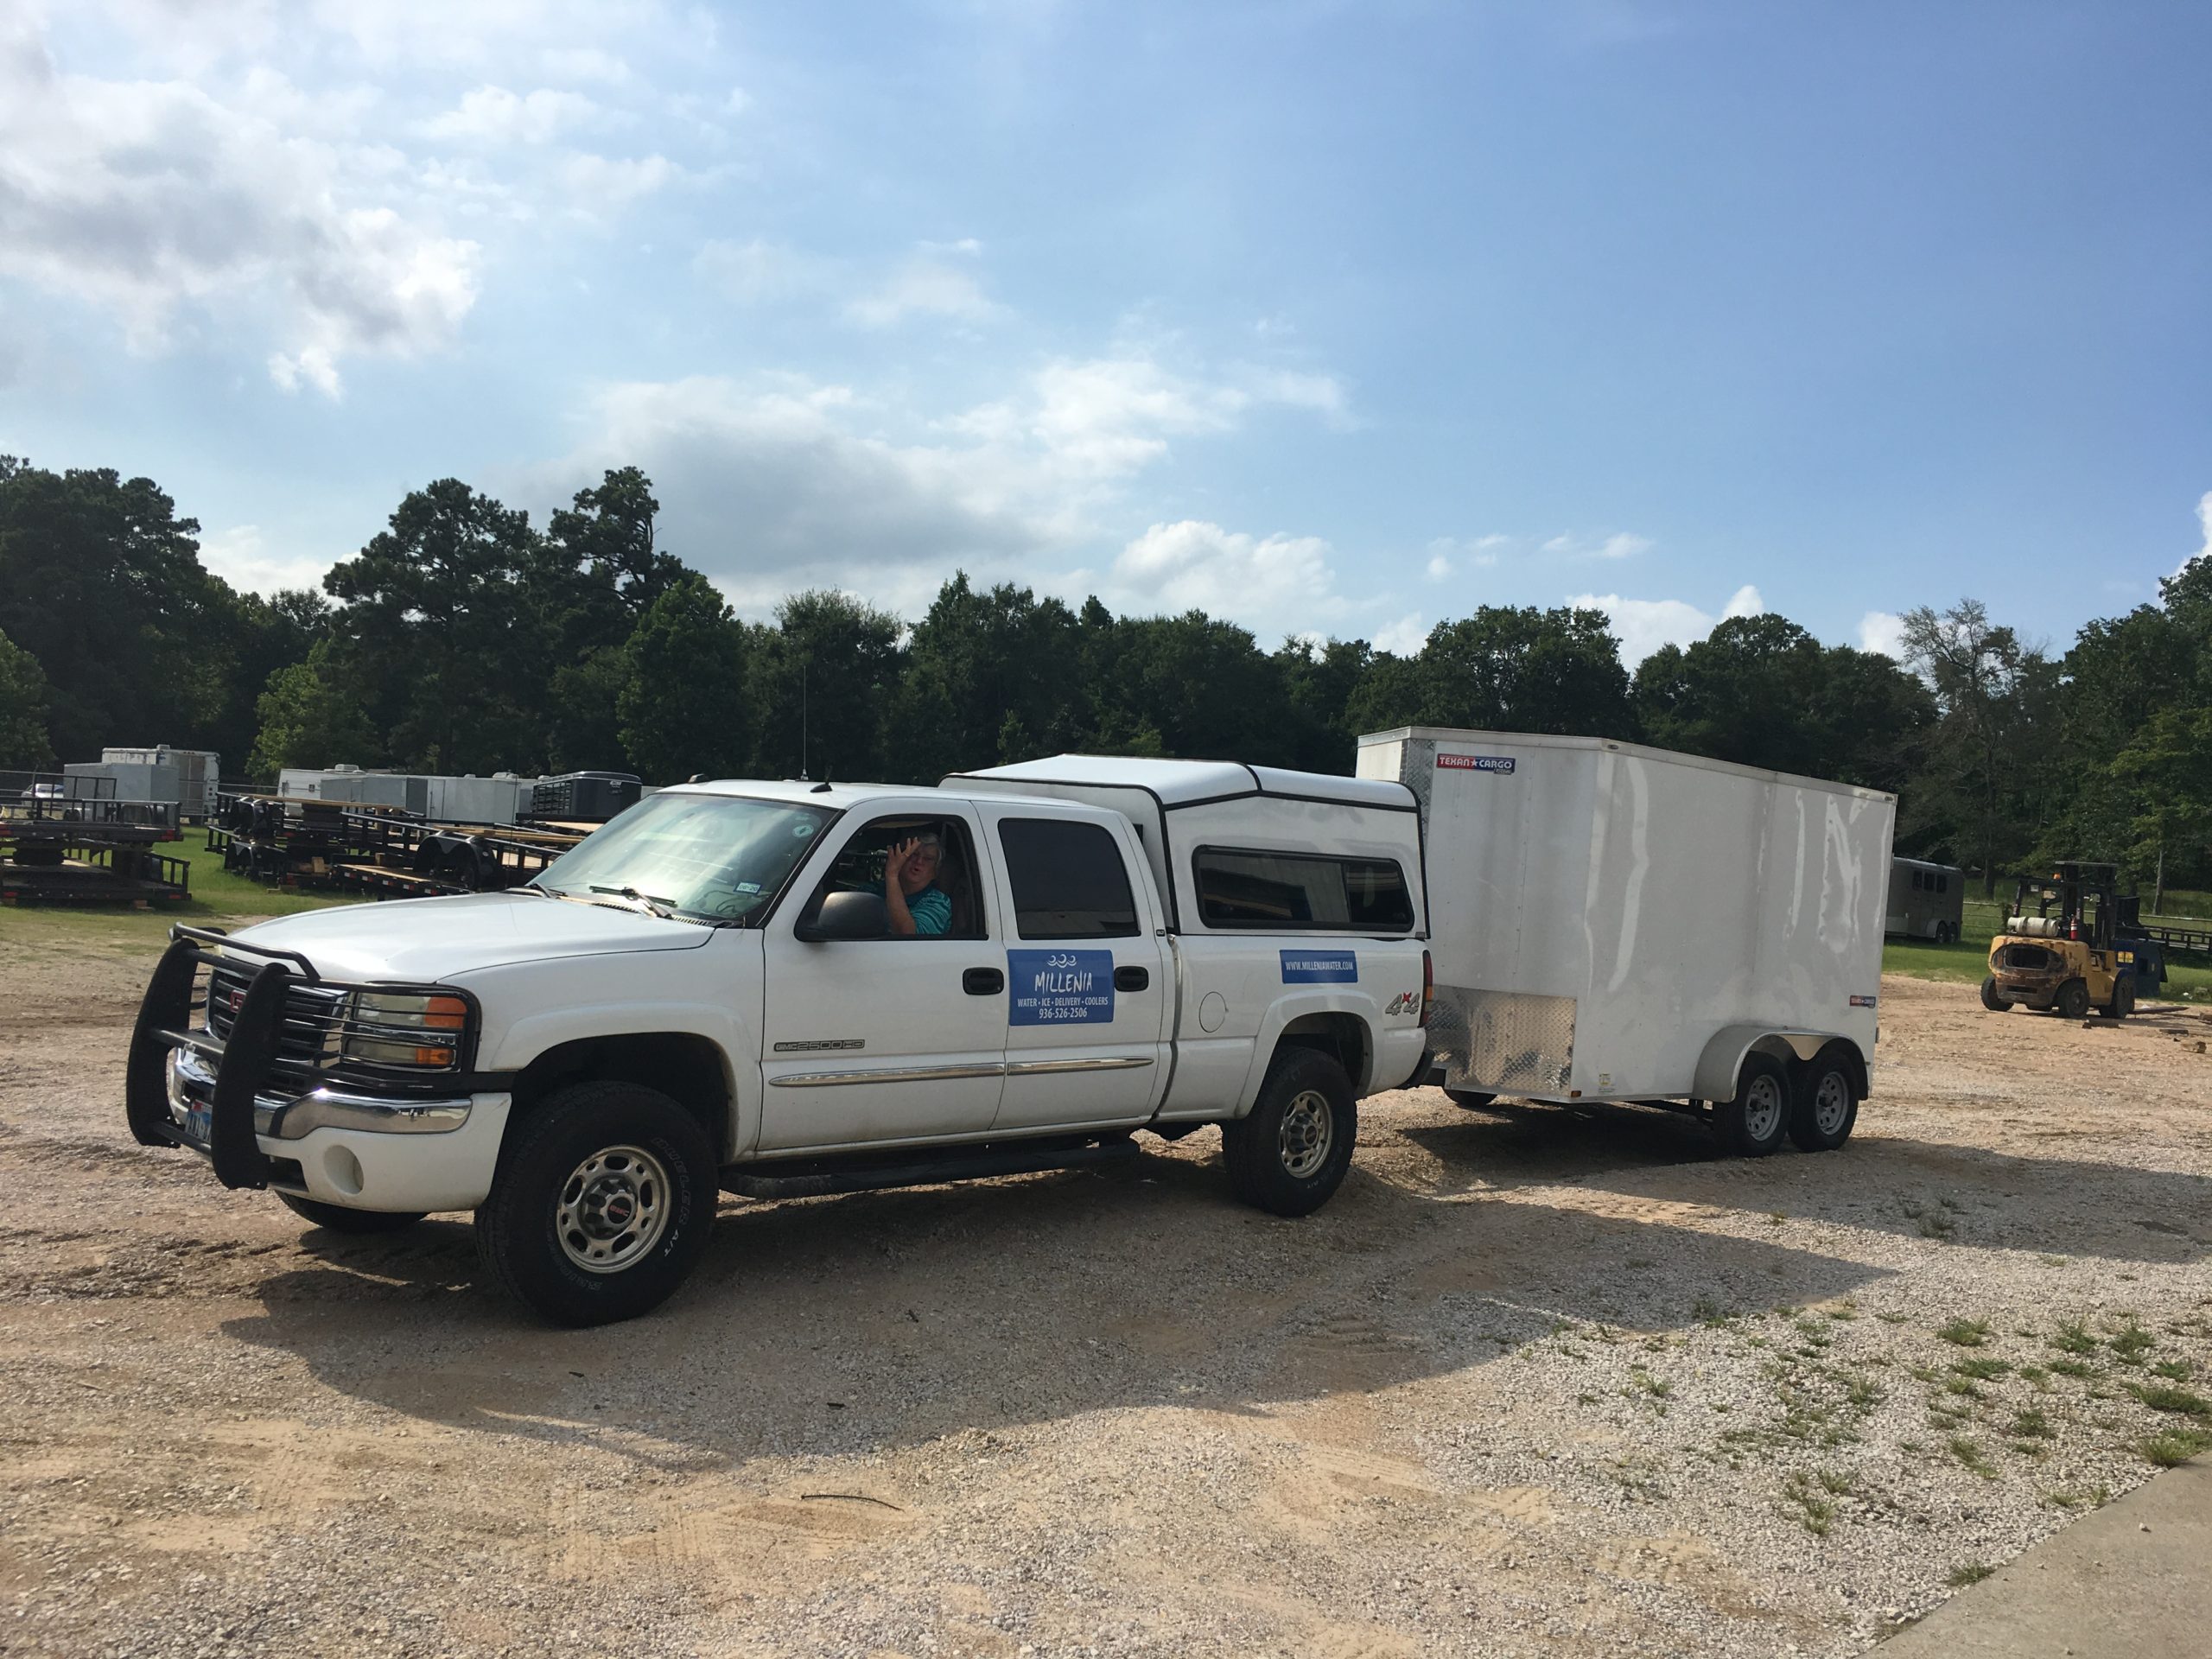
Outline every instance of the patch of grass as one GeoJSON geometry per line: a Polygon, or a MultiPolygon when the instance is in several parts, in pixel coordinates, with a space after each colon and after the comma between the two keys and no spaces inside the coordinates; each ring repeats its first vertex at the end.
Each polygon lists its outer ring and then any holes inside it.
{"type": "Polygon", "coordinates": [[[1886,1398],[1885,1393],[1872,1380],[1858,1374],[1846,1374],[1846,1402],[1853,1408],[1864,1413],[1881,1405],[1886,1398]]]}
{"type": "Polygon", "coordinates": [[[2049,1439],[2056,1433],[2044,1413],[2039,1408],[2027,1407],[2017,1411],[2007,1432],[2016,1439],[2049,1439]]]}
{"type": "Polygon", "coordinates": [[[2056,1268],[2068,1265],[2070,1259],[2063,1255],[2046,1254],[2038,1256],[2038,1261],[2044,1266],[2056,1268]]]}
{"type": "Polygon", "coordinates": [[[2069,1358],[2053,1361],[2050,1368],[2052,1372],[2081,1380],[2094,1378],[2099,1374],[2096,1367],[2084,1361],[2069,1358]]]}
{"type": "Polygon", "coordinates": [[[2202,1418],[2212,1418],[2212,1402],[2190,1390],[2170,1383],[2163,1382],[2148,1385],[2128,1384],[2128,1390],[2138,1401],[2155,1410],[2202,1418]]]}
{"type": "Polygon", "coordinates": [[[1901,1313],[1884,1311],[1877,1313],[1876,1317],[1886,1324],[1899,1325],[1908,1322],[1909,1316],[1901,1313]]]}
{"type": "Polygon", "coordinates": [[[1856,1483],[1847,1471],[1824,1469],[1816,1471],[1816,1478],[1825,1491],[1836,1496],[1851,1496],[1856,1492],[1856,1483]]]}
{"type": "Polygon", "coordinates": [[[1632,1373],[1632,1378],[1637,1387],[1647,1395],[1657,1399],[1668,1398],[1673,1392],[1673,1383],[1663,1378],[1657,1377],[1639,1368],[1632,1373]]]}
{"type": "Polygon", "coordinates": [[[2170,1360],[2158,1363],[2150,1368],[2153,1374],[2177,1382],[2187,1382],[2194,1374],[2194,1367],[2186,1360],[2170,1360]]]}
{"type": "Polygon", "coordinates": [[[2069,1510],[2101,1507],[2109,1497],[2109,1489],[2097,1485],[2086,1492],[2066,1489],[2055,1490],[2044,1494],[2044,1501],[2056,1507],[2069,1510]]]}
{"type": "Polygon", "coordinates": [[[1993,1380],[2009,1373],[2012,1368],[2009,1363],[1993,1357],[1978,1355],[1953,1363],[1949,1368],[1954,1374],[1980,1381],[1993,1380]]]}
{"type": "Polygon", "coordinates": [[[1983,1563],[1969,1562],[1955,1568],[1948,1576],[1947,1582],[1953,1588],[1964,1588],[1984,1580],[1993,1574],[1994,1568],[1983,1563]]]}
{"type": "Polygon", "coordinates": [[[2212,1445],[2212,1432],[2183,1426],[2138,1440],[2136,1450],[2147,1460],[2160,1467],[2172,1467],[2186,1462],[2212,1445]]]}
{"type": "Polygon", "coordinates": [[[2154,1345],[2155,1338],[2131,1318],[2127,1325],[2108,1339],[2106,1345],[2122,1363],[2134,1365],[2141,1363],[2145,1355],[2154,1345]]]}
{"type": "Polygon", "coordinates": [[[1947,1448],[1956,1460],[1971,1471],[1986,1479],[1993,1480],[1998,1478],[1998,1470],[1988,1460],[1979,1443],[1967,1436],[1953,1436],[1947,1443],[1947,1448]]]}
{"type": "Polygon", "coordinates": [[[1956,1231],[1956,1224],[1949,1216],[1930,1213],[1920,1217],[1919,1232],[1923,1237],[1948,1240],[1956,1231]]]}
{"type": "Polygon", "coordinates": [[[1832,1530],[1837,1506],[1831,1498],[1815,1490],[1814,1485],[1800,1470],[1791,1473],[1785,1483],[1783,1495],[1786,1502],[1796,1506],[1799,1520],[1808,1532],[1824,1538],[1832,1530]]]}
{"type": "Polygon", "coordinates": [[[2068,1354],[2083,1356],[2097,1352],[2100,1344],[2079,1322],[2065,1322],[2059,1325],[2056,1333],[2049,1340],[2051,1345],[2068,1354]]]}
{"type": "Polygon", "coordinates": [[[1823,1310],[1831,1320],[1844,1321],[1854,1320],[1859,1316],[1856,1302],[1847,1298],[1823,1310]]]}
{"type": "Polygon", "coordinates": [[[1962,1347],[1980,1347],[1986,1342],[1992,1328],[1986,1320],[1955,1319],[1940,1328],[1936,1333],[1943,1340],[1962,1347]]]}

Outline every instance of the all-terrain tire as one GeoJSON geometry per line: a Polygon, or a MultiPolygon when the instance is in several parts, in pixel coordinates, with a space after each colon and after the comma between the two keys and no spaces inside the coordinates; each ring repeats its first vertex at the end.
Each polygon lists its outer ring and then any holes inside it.
{"type": "Polygon", "coordinates": [[[275,1196],[289,1209],[309,1223],[334,1232],[355,1235],[375,1235],[398,1231],[423,1219],[423,1212],[385,1212],[357,1210],[330,1205],[278,1190],[275,1196]]]}
{"type": "Polygon", "coordinates": [[[1497,1097],[1495,1092],[1453,1089],[1446,1088],[1444,1091],[1452,1103],[1465,1109],[1476,1110],[1486,1108],[1492,1104],[1497,1097]]]}
{"type": "Polygon", "coordinates": [[[1735,1098],[1715,1105],[1713,1122],[1717,1136],[1726,1149],[1745,1157],[1765,1156],[1777,1149],[1788,1137],[1792,1115],[1792,1091],[1789,1073],[1780,1060],[1756,1052],[1743,1058],[1735,1098]]]}
{"type": "Polygon", "coordinates": [[[2079,1020],[2088,1018],[2092,1007],[2089,993],[2084,982],[2076,978],[2069,980],[2061,985],[2054,998],[2053,1006],[2063,1017],[2070,1020],[2079,1020]]]}
{"type": "Polygon", "coordinates": [[[1859,1100],[1852,1068],[1831,1049],[1823,1051],[1797,1070],[1794,1101],[1789,1131],[1791,1140],[1802,1150],[1814,1153],[1837,1149],[1847,1141],[1855,1124],[1859,1100]]]}
{"type": "Polygon", "coordinates": [[[1252,1109],[1246,1117],[1223,1124],[1224,1160],[1234,1191],[1242,1200],[1278,1217],[1302,1217],[1319,1208],[1340,1185],[1348,1169],[1357,1137],[1357,1107],[1350,1081],[1335,1058],[1314,1050],[1293,1046],[1278,1051],[1252,1109]]]}
{"type": "Polygon", "coordinates": [[[1999,995],[1994,976],[1986,976],[1981,985],[1980,995],[1982,1005],[1986,1009],[1994,1012],[2007,1012],[2012,1005],[2009,1001],[1999,995]]]}
{"type": "Polygon", "coordinates": [[[474,1214],[479,1257],[507,1291],[550,1321],[576,1327],[637,1318],[665,1300],[690,1273],[708,1243],[719,1192],[714,1148],[700,1122],[665,1094],[632,1083],[595,1082],[574,1084],[555,1094],[514,1129],[490,1194],[474,1214]]]}

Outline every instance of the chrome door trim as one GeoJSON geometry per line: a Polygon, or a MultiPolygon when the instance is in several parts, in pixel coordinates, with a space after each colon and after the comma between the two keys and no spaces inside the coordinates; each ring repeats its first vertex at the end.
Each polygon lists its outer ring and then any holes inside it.
{"type": "Polygon", "coordinates": [[[771,1087],[814,1087],[948,1080],[976,1079],[1004,1076],[1007,1067],[1000,1061],[872,1070],[803,1072],[769,1078],[771,1087]]]}
{"type": "Polygon", "coordinates": [[[1008,1063],[1005,1069],[1008,1075],[1032,1075],[1118,1070],[1152,1065],[1155,1061],[1149,1056],[1115,1056],[1108,1057],[1072,1058],[1008,1063]]]}

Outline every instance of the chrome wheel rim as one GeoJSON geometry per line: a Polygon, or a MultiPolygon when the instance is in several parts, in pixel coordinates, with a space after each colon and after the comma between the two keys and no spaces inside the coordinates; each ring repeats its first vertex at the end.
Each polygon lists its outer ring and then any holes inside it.
{"type": "Polygon", "coordinates": [[[1814,1119],[1816,1128],[1824,1135],[1832,1135],[1842,1130],[1852,1104],[1850,1090],[1842,1075],[1831,1070],[1822,1076],[1815,1091],[1814,1104],[1814,1119]]]}
{"type": "Polygon", "coordinates": [[[563,1184],[556,1202],[556,1231],[567,1260],[584,1271],[609,1274],[625,1270],[649,1254],[667,1232],[670,1208],[669,1179],[663,1165],[652,1154],[632,1145],[601,1149],[582,1160],[563,1184]]]}
{"type": "Polygon", "coordinates": [[[1775,1135],[1781,1128],[1783,1112],[1783,1091],[1779,1080],[1770,1075],[1762,1074],[1751,1079],[1745,1092],[1745,1128],[1753,1141],[1764,1141],[1775,1135]]]}
{"type": "Polygon", "coordinates": [[[1308,1179],[1319,1171],[1328,1157],[1333,1140],[1333,1116],[1327,1100],[1317,1091],[1306,1090],[1295,1096],[1284,1111],[1279,1133],[1279,1156],[1284,1172],[1294,1179],[1308,1179]]]}

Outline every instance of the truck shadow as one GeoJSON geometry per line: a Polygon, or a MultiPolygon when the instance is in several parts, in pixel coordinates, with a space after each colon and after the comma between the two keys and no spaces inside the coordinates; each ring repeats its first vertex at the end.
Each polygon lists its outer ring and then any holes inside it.
{"type": "Polygon", "coordinates": [[[1713,1314],[1827,1301],[1886,1275],[1885,1268],[1760,1239],[1531,1201],[1456,1200],[1357,1169],[1324,1212],[1291,1223],[1235,1205],[1218,1164],[1192,1146],[1121,1169],[777,1204],[727,1203],[698,1275],[663,1310],[643,1321],[581,1332],[543,1328],[478,1281],[465,1227],[433,1222],[393,1241],[306,1235],[316,1262],[264,1281],[259,1313],[226,1324],[229,1336],[296,1357],[325,1386],[379,1407],[441,1425],[594,1445],[664,1467],[694,1467],[766,1453],[868,1452],[1116,1409],[1163,1405],[1249,1414],[1484,1364],[1573,1325],[1663,1332],[1713,1314]]]}
{"type": "Polygon", "coordinates": [[[1968,1146],[1916,1141],[1864,1128],[1840,1152],[1810,1155],[1789,1148],[1766,1160],[1745,1160],[1723,1153],[1700,1121],[1652,1109],[1554,1106],[1504,1101],[1484,1110],[1429,1112],[1394,1127],[1436,1160],[1440,1188],[1460,1192],[1567,1183],[1637,1198],[1763,1212],[1982,1249],[2012,1249],[2152,1263],[2189,1263],[2212,1256],[2212,1179],[2183,1173],[2005,1154],[1968,1146]]]}

